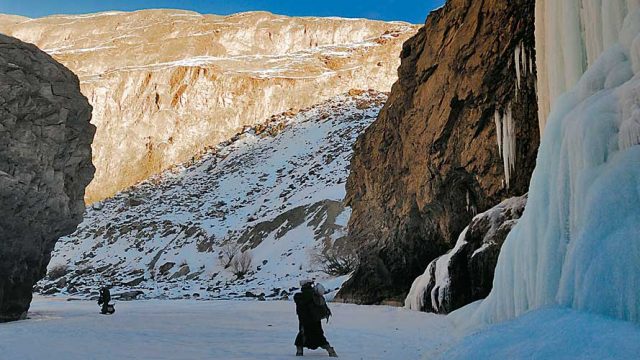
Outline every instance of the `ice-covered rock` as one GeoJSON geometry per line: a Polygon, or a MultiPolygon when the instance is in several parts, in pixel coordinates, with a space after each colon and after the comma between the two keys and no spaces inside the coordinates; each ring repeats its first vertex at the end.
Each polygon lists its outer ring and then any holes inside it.
{"type": "Polygon", "coordinates": [[[505,242],[497,265],[492,292],[474,314],[472,323],[494,322],[512,318],[534,309],[557,304],[640,323],[640,178],[640,154],[638,121],[640,112],[640,2],[620,0],[594,1],[590,0],[552,1],[538,0],[538,62],[542,70],[540,94],[541,104],[551,107],[530,189],[528,204],[522,217],[505,242]]]}
{"type": "Polygon", "coordinates": [[[229,138],[244,126],[258,124],[266,118],[289,110],[306,108],[355,88],[388,91],[397,77],[398,57],[403,42],[415,33],[417,27],[406,23],[332,18],[293,18],[261,12],[246,13],[227,16],[206,15],[178,10],[147,10],[128,13],[116,12],[82,15],[64,15],[33,19],[0,16],[0,31],[37,45],[80,75],[82,91],[94,106],[93,123],[98,127],[93,147],[96,176],[87,191],[87,201],[91,203],[104,198],[177,164],[187,161],[206,148],[229,138]]]}
{"type": "Polygon", "coordinates": [[[94,168],[91,162],[91,143],[96,128],[89,123],[91,116],[91,107],[80,91],[77,77],[70,71],[34,46],[0,34],[0,322],[14,320],[25,316],[30,304],[33,285],[44,276],[51,252],[58,238],[73,232],[82,219],[85,207],[83,199],[85,188],[92,179],[94,168]]]}
{"type": "Polygon", "coordinates": [[[506,200],[484,213],[477,215],[459,237],[455,247],[446,254],[432,261],[428,266],[424,274],[415,280],[405,301],[405,307],[412,310],[441,313],[448,313],[472,302],[486,297],[491,290],[496,264],[501,247],[508,234],[522,214],[526,203],[526,195],[506,200]]]}

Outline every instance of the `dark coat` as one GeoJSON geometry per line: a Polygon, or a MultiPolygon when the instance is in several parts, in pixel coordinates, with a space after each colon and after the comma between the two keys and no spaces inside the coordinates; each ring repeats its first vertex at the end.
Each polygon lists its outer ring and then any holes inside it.
{"type": "Polygon", "coordinates": [[[301,290],[301,292],[294,295],[294,299],[296,306],[296,310],[299,321],[299,332],[295,341],[295,346],[305,347],[311,349],[316,349],[329,344],[324,335],[321,323],[322,318],[325,317],[325,313],[328,308],[322,298],[314,293],[314,289],[310,286],[304,286],[301,290]]]}
{"type": "Polygon", "coordinates": [[[103,306],[102,307],[101,312],[105,315],[108,311],[108,305],[111,299],[111,297],[110,292],[108,288],[103,288],[100,290],[100,294],[98,300],[98,304],[103,306]]]}

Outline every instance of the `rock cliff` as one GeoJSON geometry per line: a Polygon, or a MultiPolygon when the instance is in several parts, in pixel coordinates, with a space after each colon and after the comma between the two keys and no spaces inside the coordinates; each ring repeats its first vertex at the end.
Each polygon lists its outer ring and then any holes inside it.
{"type": "Polygon", "coordinates": [[[360,303],[402,302],[416,276],[424,272],[428,263],[453,247],[458,236],[476,214],[487,210],[508,196],[525,194],[534,165],[539,139],[535,86],[534,41],[534,1],[530,0],[449,0],[444,7],[432,12],[419,33],[404,44],[398,82],[393,87],[389,99],[377,120],[356,143],[347,186],[347,204],[354,208],[349,225],[350,238],[363,247],[359,267],[340,292],[339,299],[360,303]]]}
{"type": "Polygon", "coordinates": [[[30,304],[33,284],[44,276],[55,243],[59,237],[72,233],[81,221],[85,208],[83,199],[86,187],[93,177],[94,168],[91,162],[91,143],[96,129],[89,122],[91,118],[91,107],[80,91],[78,79],[73,73],[34,46],[0,34],[0,322],[20,319],[25,316],[30,304]]]}
{"type": "Polygon", "coordinates": [[[179,163],[187,161],[206,147],[227,139],[246,125],[255,125],[271,115],[314,105],[354,88],[388,91],[395,80],[402,43],[415,33],[417,27],[408,24],[333,18],[291,18],[262,12],[244,13],[225,17],[172,10],[147,10],[130,13],[114,12],[73,16],[54,16],[30,20],[0,16],[0,31],[37,45],[78,74],[83,92],[94,106],[93,119],[97,132],[93,147],[96,175],[87,192],[88,203],[102,199],[179,163]]]}

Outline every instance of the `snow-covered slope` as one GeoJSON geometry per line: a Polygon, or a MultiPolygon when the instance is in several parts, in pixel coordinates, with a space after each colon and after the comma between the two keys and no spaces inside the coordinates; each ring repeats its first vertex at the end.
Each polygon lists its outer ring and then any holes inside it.
{"type": "Polygon", "coordinates": [[[319,272],[320,264],[311,261],[320,250],[342,247],[334,242],[342,236],[351,212],[342,205],[349,162],[356,137],[373,121],[386,98],[383,93],[354,91],[298,113],[283,113],[253,128],[248,127],[233,139],[208,150],[203,157],[163,173],[93,206],[76,232],[58,242],[49,269],[58,269],[59,274],[43,281],[40,288],[42,292],[92,296],[99,285],[107,283],[115,287],[114,293],[138,291],[146,298],[170,297],[227,298],[244,295],[247,291],[276,298],[284,297],[296,287],[300,279],[315,277],[331,289],[336,289],[344,279],[329,277],[319,272]],[[254,258],[249,273],[240,280],[230,272],[224,253],[235,243],[254,258]],[[70,272],[63,276],[65,264],[70,272]]]}
{"type": "Polygon", "coordinates": [[[529,200],[522,218],[508,237],[502,249],[496,270],[493,291],[474,314],[475,322],[494,322],[512,318],[534,309],[557,304],[640,323],[640,205],[640,82],[640,2],[620,0],[595,1],[587,0],[548,1],[538,0],[539,14],[538,54],[542,72],[540,100],[552,105],[530,189],[529,200]],[[581,68],[586,70],[571,90],[560,96],[563,86],[572,87],[572,72],[581,68]]]}
{"type": "Polygon", "coordinates": [[[253,126],[271,115],[315,105],[354,88],[389,91],[395,81],[403,42],[415,33],[418,27],[406,23],[332,18],[290,17],[261,12],[251,12],[226,16],[206,15],[180,10],[145,10],[132,12],[112,12],[82,15],[64,15],[33,19],[23,19],[0,15],[0,31],[40,47],[79,76],[83,93],[94,107],[92,123],[98,128],[92,150],[97,174],[87,190],[86,200],[91,204],[177,164],[187,161],[205,148],[226,140],[244,126],[253,126]]]}

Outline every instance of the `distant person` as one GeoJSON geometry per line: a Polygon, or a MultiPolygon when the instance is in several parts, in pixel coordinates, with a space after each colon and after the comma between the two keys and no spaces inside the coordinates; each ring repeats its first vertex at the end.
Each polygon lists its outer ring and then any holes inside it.
{"type": "Polygon", "coordinates": [[[100,290],[98,301],[98,305],[102,305],[101,312],[103,314],[113,314],[115,311],[114,306],[109,304],[111,297],[110,292],[108,287],[102,287],[100,290]]]}
{"type": "Polygon", "coordinates": [[[297,350],[296,356],[303,356],[303,351],[304,347],[314,350],[318,348],[322,348],[326,350],[330,357],[338,357],[334,349],[325,338],[321,323],[321,319],[329,319],[331,312],[324,297],[325,291],[324,287],[320,284],[314,285],[313,280],[300,280],[301,291],[293,296],[299,321],[299,331],[295,341],[295,345],[297,350]]]}

